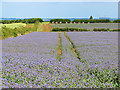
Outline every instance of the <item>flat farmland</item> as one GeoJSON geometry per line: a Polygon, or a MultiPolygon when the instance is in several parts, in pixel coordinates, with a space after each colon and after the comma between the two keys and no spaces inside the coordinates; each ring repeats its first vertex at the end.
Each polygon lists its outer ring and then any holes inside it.
{"type": "Polygon", "coordinates": [[[9,38],[5,40],[2,40],[2,71],[2,87],[5,88],[13,87],[18,88],[44,88],[42,87],[51,88],[82,88],[99,87],[97,88],[104,87],[119,87],[118,72],[118,32],[69,32],[65,33],[61,32],[34,32],[29,34],[13,38],[9,38]]]}
{"type": "Polygon", "coordinates": [[[118,29],[118,23],[92,23],[88,24],[54,24],[50,25],[54,28],[57,27],[62,28],[67,27],[80,28],[93,30],[95,28],[103,28],[108,29],[106,28],[113,29],[118,29]]]}
{"type": "Polygon", "coordinates": [[[13,28],[14,30],[14,28],[25,27],[27,25],[24,23],[13,23],[9,24],[1,24],[0,26],[9,28],[13,28]]]}

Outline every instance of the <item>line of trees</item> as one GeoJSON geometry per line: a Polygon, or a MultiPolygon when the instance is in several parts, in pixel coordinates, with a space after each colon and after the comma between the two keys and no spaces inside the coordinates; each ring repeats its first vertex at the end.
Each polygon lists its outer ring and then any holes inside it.
{"type": "Polygon", "coordinates": [[[75,19],[71,22],[80,23],[78,22],[82,23],[82,22],[86,23],[90,22],[91,23],[110,23],[112,21],[108,19],[75,19]]]}
{"type": "Polygon", "coordinates": [[[114,20],[113,23],[120,23],[120,19],[116,19],[118,20],[114,20]]]}
{"type": "Polygon", "coordinates": [[[108,19],[93,19],[92,17],[89,19],[75,19],[72,21],[69,19],[51,19],[50,22],[53,23],[57,23],[55,22],[60,23],[67,23],[65,22],[69,23],[71,22],[74,23],[84,23],[82,22],[87,23],[120,23],[120,20],[119,19],[117,20],[112,21],[108,19]]]}
{"type": "MultiPolygon", "coordinates": [[[[50,22],[53,23],[57,23],[55,22],[60,23],[67,23],[65,22],[70,23],[70,22],[75,23],[84,23],[82,22],[87,23],[89,23],[87,22],[92,23],[113,23],[111,22],[116,23],[120,23],[120,19],[119,19],[112,21],[108,19],[93,19],[92,15],[90,18],[91,19],[75,19],[72,21],[69,19],[51,19],[50,22]]],[[[4,24],[17,23],[27,23],[25,24],[30,23],[35,23],[37,21],[42,22],[44,21],[40,18],[29,18],[31,19],[26,19],[20,20],[22,19],[12,20],[1,20],[0,23],[4,24]]]]}
{"type": "Polygon", "coordinates": [[[4,24],[17,23],[27,23],[25,24],[30,23],[35,23],[37,21],[42,22],[44,21],[40,18],[33,18],[29,19],[25,19],[21,20],[22,19],[12,20],[4,20],[0,21],[0,23],[4,24]]]}

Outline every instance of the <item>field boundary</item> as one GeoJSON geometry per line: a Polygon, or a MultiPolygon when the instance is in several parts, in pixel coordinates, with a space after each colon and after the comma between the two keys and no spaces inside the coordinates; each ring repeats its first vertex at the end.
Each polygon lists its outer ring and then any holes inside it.
{"type": "MultiPolygon", "coordinates": [[[[75,48],[75,46],[73,42],[71,40],[66,34],[64,31],[64,35],[70,43],[72,47],[72,49],[76,56],[79,60],[80,62],[81,60],[80,56],[79,58],[79,53],[78,52],[75,48]]],[[[82,62],[83,62],[83,61],[82,60],[82,62]]]]}
{"type": "Polygon", "coordinates": [[[61,33],[59,31],[58,36],[59,40],[58,49],[58,53],[57,60],[58,58],[60,62],[61,61],[62,49],[62,45],[61,41],[62,43],[61,33]]]}

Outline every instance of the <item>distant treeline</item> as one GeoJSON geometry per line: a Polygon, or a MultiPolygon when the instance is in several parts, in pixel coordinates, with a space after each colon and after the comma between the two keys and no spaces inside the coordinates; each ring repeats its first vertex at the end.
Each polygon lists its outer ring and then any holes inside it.
{"type": "Polygon", "coordinates": [[[116,20],[112,21],[115,23],[120,23],[120,19],[118,19],[116,20]]]}
{"type": "MultiPolygon", "coordinates": [[[[112,21],[108,19],[75,19],[72,21],[69,19],[51,19],[50,22],[53,23],[57,23],[55,22],[60,23],[67,23],[65,22],[70,23],[70,22],[75,23],[84,23],[82,22],[87,23],[89,23],[87,22],[92,23],[120,23],[120,19],[119,19],[112,21]]],[[[35,23],[37,21],[42,22],[44,21],[40,18],[32,18],[30,19],[26,19],[20,20],[22,19],[12,20],[4,20],[0,21],[0,23],[6,24],[13,23],[35,23]]]]}
{"type": "Polygon", "coordinates": [[[84,23],[82,22],[87,23],[89,23],[87,22],[92,23],[113,23],[111,22],[116,23],[120,23],[120,20],[116,20],[112,21],[108,19],[75,19],[72,21],[69,19],[51,19],[50,22],[53,23],[57,23],[55,22],[60,23],[60,22],[63,23],[67,23],[65,22],[70,23],[70,22],[75,23],[84,23]]]}
{"type": "Polygon", "coordinates": [[[42,22],[44,21],[40,18],[32,18],[30,19],[26,19],[20,20],[22,19],[12,20],[4,20],[0,21],[2,24],[6,24],[15,23],[35,23],[37,21],[42,22]]]}

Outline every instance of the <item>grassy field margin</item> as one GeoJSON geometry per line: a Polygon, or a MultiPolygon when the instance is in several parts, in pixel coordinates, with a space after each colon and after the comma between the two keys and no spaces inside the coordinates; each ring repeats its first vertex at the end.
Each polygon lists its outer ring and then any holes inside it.
{"type": "Polygon", "coordinates": [[[29,33],[37,31],[38,25],[39,22],[34,23],[36,24],[28,24],[24,27],[15,28],[17,27],[13,28],[2,27],[1,30],[0,28],[2,38],[0,38],[0,39],[4,39],[12,37],[15,37],[27,34],[29,34],[29,33]]]}

